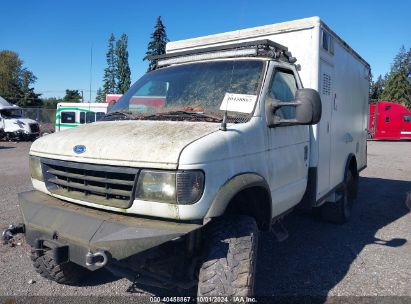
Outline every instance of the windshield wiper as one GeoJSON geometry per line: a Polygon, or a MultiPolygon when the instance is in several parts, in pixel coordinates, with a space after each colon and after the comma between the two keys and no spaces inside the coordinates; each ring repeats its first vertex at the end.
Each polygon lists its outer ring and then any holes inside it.
{"type": "Polygon", "coordinates": [[[138,119],[147,120],[159,120],[163,119],[178,120],[203,120],[209,122],[221,122],[222,120],[223,119],[212,115],[197,112],[181,111],[171,111],[169,112],[157,113],[149,115],[143,116],[138,117],[138,119]]]}
{"type": "Polygon", "coordinates": [[[126,112],[116,111],[114,112],[108,113],[99,121],[104,121],[123,120],[132,120],[136,118],[130,113],[132,112],[126,112]]]}

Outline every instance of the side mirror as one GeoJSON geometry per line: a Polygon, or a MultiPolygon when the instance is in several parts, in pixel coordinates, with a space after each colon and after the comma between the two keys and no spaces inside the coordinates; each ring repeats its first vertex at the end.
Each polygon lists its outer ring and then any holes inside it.
{"type": "Polygon", "coordinates": [[[319,94],[316,90],[312,89],[300,89],[296,91],[295,99],[291,102],[282,102],[275,100],[271,102],[266,105],[266,113],[267,123],[268,127],[282,126],[293,125],[311,125],[316,124],[320,121],[322,112],[321,99],[319,94]],[[276,111],[283,107],[295,107],[295,118],[291,119],[284,119],[276,115],[276,111]]]}

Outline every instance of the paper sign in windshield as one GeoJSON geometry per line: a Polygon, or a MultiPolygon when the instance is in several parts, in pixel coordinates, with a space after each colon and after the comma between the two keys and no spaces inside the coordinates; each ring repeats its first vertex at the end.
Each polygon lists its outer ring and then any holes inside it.
{"type": "Polygon", "coordinates": [[[254,107],[257,97],[256,95],[238,94],[230,93],[226,93],[219,109],[225,111],[225,110],[229,111],[245,113],[250,113],[253,111],[254,107]]]}

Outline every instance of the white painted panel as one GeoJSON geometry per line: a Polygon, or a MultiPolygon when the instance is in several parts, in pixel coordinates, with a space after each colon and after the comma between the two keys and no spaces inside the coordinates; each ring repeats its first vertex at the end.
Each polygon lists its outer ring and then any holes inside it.
{"type": "Polygon", "coordinates": [[[321,93],[321,72],[320,56],[332,69],[332,88],[329,96],[323,100],[323,115],[321,123],[310,128],[310,167],[318,167],[319,171],[317,195],[317,199],[343,181],[344,170],[346,161],[350,152],[356,155],[359,169],[366,165],[366,139],[368,92],[368,78],[369,68],[366,62],[357,54],[339,37],[317,17],[304,19],[241,30],[173,42],[167,44],[167,53],[210,47],[238,42],[238,43],[260,39],[268,39],[286,46],[297,59],[297,64],[301,65],[300,76],[304,87],[316,89],[321,93]],[[321,48],[321,28],[328,31],[334,44],[334,54],[330,54],[321,48]]]}
{"type": "Polygon", "coordinates": [[[317,170],[318,175],[317,186],[317,197],[320,197],[326,194],[330,188],[330,164],[331,158],[330,154],[331,150],[331,136],[332,104],[334,96],[334,67],[329,63],[325,61],[320,61],[320,82],[319,91],[322,102],[322,117],[320,122],[317,126],[318,131],[319,155],[317,170]]]}
{"type": "Polygon", "coordinates": [[[332,133],[331,151],[330,186],[333,187],[342,182],[344,178],[345,167],[349,153],[356,155],[357,167],[360,168],[366,165],[366,133],[368,110],[368,90],[369,86],[368,75],[368,70],[350,53],[340,44],[336,42],[334,46],[335,52],[333,57],[323,51],[320,57],[327,57],[334,62],[335,72],[334,91],[335,89],[335,101],[332,108],[331,133],[332,133]]]}

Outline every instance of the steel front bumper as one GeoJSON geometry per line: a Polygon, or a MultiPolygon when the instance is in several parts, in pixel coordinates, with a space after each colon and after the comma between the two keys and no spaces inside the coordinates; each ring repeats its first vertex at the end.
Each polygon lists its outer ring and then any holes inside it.
{"type": "Polygon", "coordinates": [[[68,255],[67,260],[86,267],[91,270],[98,269],[96,265],[87,265],[86,260],[87,253],[106,252],[110,259],[120,260],[186,234],[201,227],[201,225],[188,223],[179,223],[142,218],[103,211],[68,203],[37,191],[30,191],[19,194],[19,200],[25,226],[25,234],[27,242],[33,247],[38,248],[39,244],[60,244],[56,247],[62,248],[69,251],[63,255],[68,255]]]}

